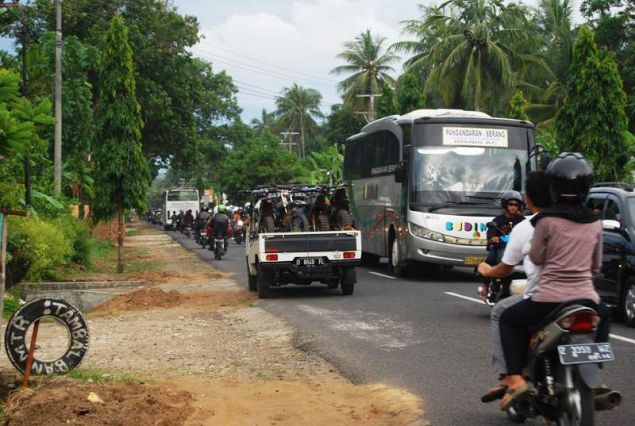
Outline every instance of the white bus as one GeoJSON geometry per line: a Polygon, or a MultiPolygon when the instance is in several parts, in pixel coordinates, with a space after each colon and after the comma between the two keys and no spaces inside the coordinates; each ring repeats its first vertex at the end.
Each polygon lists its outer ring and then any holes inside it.
{"type": "Polygon", "coordinates": [[[485,113],[457,110],[418,110],[401,116],[395,115],[368,123],[359,133],[347,139],[344,164],[344,181],[351,186],[351,207],[357,226],[362,232],[363,249],[367,259],[389,258],[389,266],[395,275],[401,275],[410,264],[417,261],[450,266],[475,265],[486,257],[486,224],[496,215],[501,213],[500,198],[505,191],[512,190],[523,191],[526,173],[536,166],[534,127],[530,122],[491,117],[485,113]]]}
{"type": "Polygon", "coordinates": [[[181,210],[184,214],[187,210],[191,210],[193,215],[196,216],[200,207],[200,200],[198,191],[196,188],[186,187],[180,187],[176,188],[172,188],[164,192],[162,203],[162,222],[165,230],[171,229],[172,225],[172,215],[178,215],[181,210]]]}

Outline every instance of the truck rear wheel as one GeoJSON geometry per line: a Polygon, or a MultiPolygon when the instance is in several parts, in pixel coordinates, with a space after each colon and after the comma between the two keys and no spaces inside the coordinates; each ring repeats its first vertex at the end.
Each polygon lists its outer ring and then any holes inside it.
{"type": "Polygon", "coordinates": [[[256,284],[258,297],[261,299],[269,298],[270,294],[270,287],[273,280],[274,273],[273,270],[263,268],[259,264],[257,268],[256,284]]]}
{"type": "Polygon", "coordinates": [[[356,272],[354,267],[344,268],[340,283],[341,291],[343,295],[351,295],[353,294],[356,281],[356,272]]]}
{"type": "Polygon", "coordinates": [[[246,257],[247,269],[248,281],[248,285],[249,291],[253,292],[257,291],[257,287],[256,276],[255,276],[250,273],[249,266],[248,257],[246,257]]]}

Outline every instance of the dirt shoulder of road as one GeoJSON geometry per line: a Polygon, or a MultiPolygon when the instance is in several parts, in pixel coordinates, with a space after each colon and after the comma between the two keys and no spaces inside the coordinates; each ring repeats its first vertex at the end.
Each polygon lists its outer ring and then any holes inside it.
{"type": "MultiPolygon", "coordinates": [[[[405,391],[380,384],[355,385],[338,373],[334,367],[314,354],[293,347],[293,328],[260,308],[254,295],[236,284],[228,274],[220,273],[172,240],[168,235],[144,224],[136,223],[126,243],[132,270],[123,279],[134,277],[152,283],[152,287],[124,294],[100,306],[87,315],[91,336],[89,355],[70,378],[36,378],[31,388],[23,389],[15,385],[8,360],[3,356],[0,364],[5,392],[11,388],[4,409],[6,425],[55,425],[60,424],[103,425],[244,425],[323,425],[404,425],[424,424],[422,402],[415,396],[405,391]],[[141,262],[154,267],[146,271],[133,264],[141,262]]],[[[53,330],[54,324],[42,323],[36,351],[38,359],[55,358],[55,350],[65,339],[53,330]]],[[[87,277],[116,278],[107,272],[92,270],[83,274],[74,272],[78,280],[87,277]]]]}

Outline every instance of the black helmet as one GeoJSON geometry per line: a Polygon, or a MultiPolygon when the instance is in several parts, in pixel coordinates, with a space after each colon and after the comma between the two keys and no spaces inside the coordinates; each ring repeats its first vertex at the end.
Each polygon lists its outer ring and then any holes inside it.
{"type": "Polygon", "coordinates": [[[593,184],[593,170],[591,166],[580,153],[563,152],[557,158],[550,162],[547,168],[547,173],[551,179],[550,188],[551,198],[554,203],[579,204],[584,202],[593,184]]]}
{"type": "Polygon", "coordinates": [[[503,194],[503,195],[501,199],[501,206],[504,210],[506,207],[508,202],[512,200],[517,200],[522,207],[523,203],[523,198],[521,194],[517,191],[508,191],[503,194]]]}

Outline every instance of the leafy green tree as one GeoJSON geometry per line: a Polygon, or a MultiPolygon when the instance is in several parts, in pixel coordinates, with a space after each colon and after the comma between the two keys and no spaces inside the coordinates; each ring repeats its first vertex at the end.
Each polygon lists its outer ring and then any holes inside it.
{"type": "Polygon", "coordinates": [[[581,27],[573,48],[572,58],[567,85],[567,93],[564,103],[556,118],[556,126],[560,149],[581,152],[592,162],[598,180],[612,181],[630,179],[632,146],[625,137],[627,121],[625,113],[626,98],[613,54],[604,50],[598,51],[593,32],[585,27],[581,27]]]}
{"type": "Polygon", "coordinates": [[[136,97],[132,51],[128,42],[128,31],[122,16],[116,15],[112,20],[108,31],[103,38],[102,59],[99,76],[100,94],[97,111],[98,126],[95,156],[95,183],[99,190],[95,193],[94,219],[109,219],[116,212],[118,221],[118,272],[123,272],[124,268],[123,247],[124,227],[124,209],[135,209],[139,212],[145,211],[145,193],[150,184],[150,176],[148,166],[143,154],[141,144],[141,130],[143,126],[139,104],[136,97]]]}
{"type": "Polygon", "coordinates": [[[255,134],[259,136],[263,133],[265,129],[271,131],[275,123],[275,113],[269,113],[263,108],[261,112],[261,117],[252,119],[250,123],[251,126],[254,130],[255,134]]]}
{"type": "Polygon", "coordinates": [[[353,74],[338,83],[338,89],[343,93],[344,103],[348,106],[358,107],[362,105],[367,106],[367,101],[360,102],[356,95],[380,93],[383,85],[387,83],[394,86],[396,80],[389,74],[395,72],[391,64],[399,59],[393,52],[384,51],[383,46],[386,40],[384,37],[377,37],[372,35],[369,29],[359,35],[352,41],[344,42],[344,50],[336,56],[345,61],[345,65],[338,66],[331,70],[331,74],[353,74]]]}
{"type": "Polygon", "coordinates": [[[529,121],[529,118],[525,111],[527,104],[527,102],[522,91],[517,91],[514,95],[510,101],[510,105],[509,118],[529,121]]]}
{"type": "Polygon", "coordinates": [[[389,84],[384,84],[382,88],[381,96],[377,103],[377,118],[380,118],[392,115],[398,113],[398,109],[393,90],[389,84]]]}
{"type": "Polygon", "coordinates": [[[417,76],[412,73],[405,73],[399,80],[396,102],[398,107],[398,114],[404,114],[413,110],[425,108],[426,104],[426,97],[424,94],[423,88],[417,76]]]}
{"type": "Polygon", "coordinates": [[[627,94],[627,115],[629,119],[629,128],[631,132],[635,132],[635,0],[584,0],[581,6],[582,13],[590,20],[589,24],[594,28],[596,41],[600,47],[604,47],[616,53],[616,60],[624,85],[624,89],[627,94]]]}
{"type": "Polygon", "coordinates": [[[564,99],[572,46],[575,38],[575,33],[572,22],[572,10],[569,0],[541,0],[533,22],[536,26],[531,32],[537,45],[527,44],[526,49],[522,51],[523,65],[517,73],[516,80],[516,87],[524,92],[528,101],[526,112],[541,130],[554,124],[556,113],[562,105],[564,99]]]}
{"type": "Polygon", "coordinates": [[[306,137],[309,126],[314,126],[317,124],[315,119],[324,117],[319,107],[322,96],[317,90],[304,88],[295,83],[292,87],[283,89],[282,95],[277,98],[275,102],[277,107],[276,114],[282,125],[289,129],[295,129],[299,131],[300,135],[300,139],[299,154],[301,158],[305,158],[306,137]]]}
{"type": "Polygon", "coordinates": [[[527,10],[517,5],[505,5],[502,0],[449,0],[436,8],[423,8],[424,16],[422,22],[406,21],[404,31],[422,39],[395,45],[395,49],[411,51],[416,54],[406,62],[411,70],[419,71],[421,67],[427,72],[425,88],[426,93],[439,94],[445,106],[469,108],[477,111],[494,109],[498,100],[507,96],[513,87],[513,60],[515,55],[511,43],[528,36],[520,25],[524,19],[527,10]]]}
{"type": "Polygon", "coordinates": [[[355,134],[359,133],[361,129],[366,123],[365,119],[360,115],[355,113],[352,108],[341,105],[333,105],[331,111],[327,118],[324,126],[324,130],[326,138],[331,144],[344,144],[347,138],[355,134]]]}
{"type": "Polygon", "coordinates": [[[221,185],[222,191],[227,193],[231,200],[244,201],[247,197],[242,191],[253,189],[256,185],[267,184],[304,183],[309,179],[307,169],[302,165],[298,156],[279,146],[279,141],[266,130],[262,136],[249,139],[236,149],[229,152],[223,164],[222,171],[221,185]]]}
{"type": "Polygon", "coordinates": [[[313,152],[306,158],[306,162],[310,178],[309,183],[316,184],[323,184],[336,185],[342,183],[343,179],[343,173],[342,175],[344,157],[342,152],[344,148],[340,145],[334,144],[319,152],[313,152]]]}

